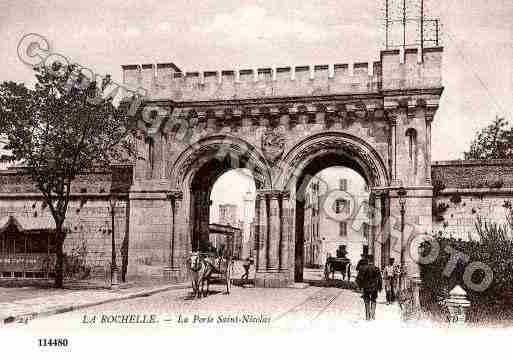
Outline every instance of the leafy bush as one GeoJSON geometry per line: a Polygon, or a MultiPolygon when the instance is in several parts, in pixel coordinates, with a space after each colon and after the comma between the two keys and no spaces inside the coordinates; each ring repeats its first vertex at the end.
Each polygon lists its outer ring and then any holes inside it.
{"type": "MultiPolygon", "coordinates": [[[[435,260],[431,263],[420,265],[421,275],[423,286],[421,297],[421,305],[429,311],[441,311],[440,302],[448,296],[448,292],[456,285],[462,286],[467,292],[468,298],[472,304],[470,318],[474,312],[475,320],[481,320],[482,313],[488,313],[492,307],[497,308],[501,311],[513,311],[513,242],[512,238],[513,228],[512,214],[511,209],[507,216],[508,223],[501,225],[496,223],[484,221],[479,217],[476,223],[476,229],[480,238],[476,240],[471,238],[467,241],[457,240],[453,238],[444,238],[439,236],[421,245],[422,256],[428,256],[435,247],[433,240],[439,245],[440,251],[435,260]],[[466,267],[473,262],[480,262],[486,264],[491,270],[493,274],[493,279],[489,287],[482,291],[474,291],[464,282],[463,277],[466,267]],[[468,261],[458,260],[454,269],[448,277],[444,272],[451,256],[449,247],[468,256],[468,261]]],[[[485,274],[481,269],[473,272],[472,281],[476,284],[481,283],[485,274]]]]}
{"type": "Polygon", "coordinates": [[[91,271],[91,267],[87,264],[87,260],[88,251],[87,246],[85,241],[77,246],[72,248],[69,254],[67,253],[64,254],[64,267],[63,269],[64,277],[70,279],[77,279],[81,280],[89,278],[91,271]]]}

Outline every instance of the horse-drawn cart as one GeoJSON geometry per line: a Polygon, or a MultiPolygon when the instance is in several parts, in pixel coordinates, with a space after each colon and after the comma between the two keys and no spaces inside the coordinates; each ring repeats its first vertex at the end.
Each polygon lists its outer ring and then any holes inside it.
{"type": "Polygon", "coordinates": [[[209,293],[209,286],[211,282],[218,281],[225,282],[226,288],[226,293],[229,294],[231,289],[231,279],[233,268],[233,260],[231,256],[225,257],[211,253],[197,252],[192,252],[190,257],[187,262],[187,263],[191,277],[193,290],[193,296],[199,298],[205,296],[209,293]],[[204,292],[204,285],[206,282],[206,292],[204,292]]]}
{"type": "Polygon", "coordinates": [[[226,291],[229,295],[231,288],[231,278],[233,270],[233,259],[230,257],[226,258],[222,257],[207,257],[206,260],[211,266],[211,271],[209,279],[210,282],[225,282],[226,286],[226,291]]]}
{"type": "Polygon", "coordinates": [[[336,271],[340,272],[344,281],[347,273],[348,281],[350,278],[350,260],[344,257],[340,258],[341,257],[328,257],[324,269],[324,275],[326,280],[330,280],[330,273],[331,275],[331,279],[334,279],[334,275],[336,271]]]}

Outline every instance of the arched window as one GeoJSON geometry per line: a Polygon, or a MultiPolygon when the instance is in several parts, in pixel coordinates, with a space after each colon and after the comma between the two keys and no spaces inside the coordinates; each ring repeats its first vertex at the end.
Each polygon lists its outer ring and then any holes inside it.
{"type": "Polygon", "coordinates": [[[406,136],[408,139],[408,153],[410,162],[413,169],[413,173],[416,174],[417,172],[417,132],[414,128],[410,128],[405,132],[406,136]]]}

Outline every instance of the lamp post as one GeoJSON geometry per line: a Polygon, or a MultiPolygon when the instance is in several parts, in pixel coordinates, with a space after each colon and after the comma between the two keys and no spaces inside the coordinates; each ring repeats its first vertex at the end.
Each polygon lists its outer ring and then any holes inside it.
{"type": "Polygon", "coordinates": [[[116,253],[114,223],[114,208],[116,204],[115,198],[112,195],[109,199],[110,208],[111,222],[111,239],[112,243],[111,244],[112,249],[111,266],[111,288],[115,288],[119,285],[118,278],[118,270],[116,262],[116,253]]]}
{"type": "Polygon", "coordinates": [[[401,238],[400,265],[401,269],[400,276],[400,288],[402,289],[404,288],[405,262],[405,256],[404,251],[405,253],[404,233],[405,211],[406,198],[407,192],[405,188],[401,186],[397,191],[397,194],[399,199],[401,219],[401,238]]]}

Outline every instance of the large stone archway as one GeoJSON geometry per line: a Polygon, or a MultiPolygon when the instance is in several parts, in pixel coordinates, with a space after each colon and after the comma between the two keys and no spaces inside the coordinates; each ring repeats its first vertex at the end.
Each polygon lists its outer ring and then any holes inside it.
{"type": "MultiPolygon", "coordinates": [[[[139,121],[138,154],[130,196],[130,244],[144,248],[150,243],[153,251],[161,250],[165,279],[182,280],[186,277],[184,260],[195,239],[207,235],[196,228],[208,228],[208,212],[199,210],[209,206],[210,186],[225,171],[232,168],[250,168],[257,186],[254,245],[257,251],[257,285],[277,287],[291,284],[298,276],[294,276],[296,239],[302,235],[296,230],[299,222],[297,196],[300,179],[329,164],[344,165],[355,170],[365,178],[371,189],[370,205],[374,208],[369,219],[373,229],[372,250],[379,265],[389,256],[404,259],[404,244],[394,225],[400,217],[400,206],[396,190],[402,186],[407,190],[405,221],[418,233],[431,233],[432,188],[431,183],[431,125],[443,88],[441,84],[442,48],[414,49],[381,51],[379,62],[367,63],[305,66],[197,73],[182,73],[175,65],[163,64],[124,67],[124,76],[127,86],[147,86],[149,95],[139,121]]],[[[407,262],[415,270],[412,260],[407,262]]]]}
{"type": "Polygon", "coordinates": [[[355,203],[348,221],[354,219],[360,211],[366,211],[367,222],[372,229],[369,245],[371,252],[377,259],[377,264],[381,265],[381,256],[388,256],[387,249],[382,244],[387,239],[375,238],[385,232],[381,220],[381,209],[386,210],[386,205],[377,194],[384,189],[389,187],[390,181],[384,162],[380,155],[364,140],[347,133],[339,132],[323,132],[304,139],[290,150],[283,159],[283,170],[276,183],[277,188],[282,188],[285,193],[290,193],[288,207],[290,212],[286,214],[285,222],[290,222],[288,243],[289,251],[288,255],[289,261],[288,268],[282,269],[289,272],[287,276],[297,282],[303,282],[304,255],[303,251],[304,239],[304,193],[310,179],[324,169],[334,166],[340,166],[349,168],[360,174],[365,180],[371,190],[370,206],[359,208],[360,204],[355,203]],[[379,211],[379,215],[375,215],[375,211],[370,211],[371,208],[379,211]]]}
{"type": "Polygon", "coordinates": [[[170,214],[172,231],[170,241],[169,266],[165,268],[166,275],[171,279],[180,279],[185,277],[186,273],[184,268],[186,259],[191,251],[204,251],[209,235],[210,206],[211,206],[210,196],[214,184],[221,175],[232,169],[244,168],[250,170],[257,189],[268,188],[271,184],[271,174],[265,159],[254,146],[239,138],[225,134],[203,138],[184,149],[170,167],[169,179],[170,190],[167,196],[171,203],[170,214]]]}

